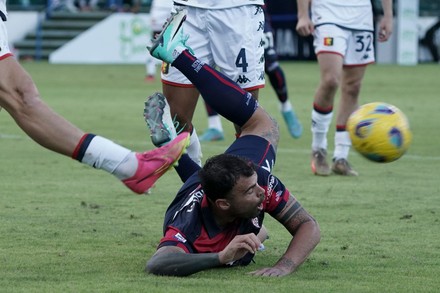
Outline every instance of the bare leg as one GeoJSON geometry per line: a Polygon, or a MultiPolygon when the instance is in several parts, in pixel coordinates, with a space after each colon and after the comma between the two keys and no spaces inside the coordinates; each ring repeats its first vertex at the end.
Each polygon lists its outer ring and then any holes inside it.
{"type": "Polygon", "coordinates": [[[67,156],[71,156],[80,139],[85,133],[76,127],[49,108],[45,102],[41,100],[38,90],[35,85],[30,76],[14,58],[6,58],[0,62],[0,106],[6,110],[29,137],[44,147],[56,152],[67,156]]]}
{"type": "Polygon", "coordinates": [[[328,108],[333,106],[335,95],[341,80],[342,68],[343,61],[342,56],[335,54],[322,53],[318,55],[318,60],[320,68],[320,83],[317,90],[315,95],[314,102],[323,108],[328,108]]]}
{"type": "Polygon", "coordinates": [[[357,109],[360,90],[362,81],[366,70],[366,66],[357,66],[355,67],[344,67],[343,71],[341,87],[341,99],[336,120],[337,125],[345,125],[349,117],[353,111],[357,109]]]}
{"type": "Polygon", "coordinates": [[[176,119],[179,123],[176,130],[179,132],[180,130],[191,132],[191,139],[190,144],[187,149],[188,154],[194,162],[201,166],[202,155],[201,146],[196,132],[193,126],[192,121],[199,95],[199,91],[194,87],[186,88],[173,86],[168,84],[163,83],[163,94],[167,99],[172,117],[176,119]]]}

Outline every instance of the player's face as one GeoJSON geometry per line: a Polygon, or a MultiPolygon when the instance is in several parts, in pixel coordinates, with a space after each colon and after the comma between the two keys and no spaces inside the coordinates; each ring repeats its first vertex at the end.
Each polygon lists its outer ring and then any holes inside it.
{"type": "Polygon", "coordinates": [[[231,193],[231,196],[229,200],[231,207],[231,212],[235,214],[235,216],[243,218],[253,218],[257,216],[263,209],[264,193],[264,189],[258,185],[257,180],[257,174],[255,173],[250,178],[242,177],[238,180],[231,193]]]}

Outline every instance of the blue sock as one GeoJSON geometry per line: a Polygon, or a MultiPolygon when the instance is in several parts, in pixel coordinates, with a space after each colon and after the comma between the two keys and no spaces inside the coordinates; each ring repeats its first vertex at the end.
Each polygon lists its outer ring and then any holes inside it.
{"type": "Polygon", "coordinates": [[[178,162],[178,166],[174,167],[183,183],[187,181],[186,180],[196,172],[202,168],[190,158],[188,154],[184,153],[181,157],[178,162]]]}
{"type": "Polygon", "coordinates": [[[206,102],[218,113],[235,124],[241,127],[248,121],[258,107],[258,103],[251,94],[241,88],[234,82],[226,76],[207,65],[202,62],[185,50],[176,58],[172,65],[179,70],[195,85],[206,102]]]}

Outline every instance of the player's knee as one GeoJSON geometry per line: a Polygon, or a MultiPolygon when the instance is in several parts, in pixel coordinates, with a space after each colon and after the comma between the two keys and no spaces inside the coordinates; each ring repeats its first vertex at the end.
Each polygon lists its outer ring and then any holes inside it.
{"type": "Polygon", "coordinates": [[[326,75],[322,78],[321,85],[327,90],[325,91],[330,91],[335,92],[337,89],[340,83],[340,79],[338,76],[332,75],[326,75]]]}

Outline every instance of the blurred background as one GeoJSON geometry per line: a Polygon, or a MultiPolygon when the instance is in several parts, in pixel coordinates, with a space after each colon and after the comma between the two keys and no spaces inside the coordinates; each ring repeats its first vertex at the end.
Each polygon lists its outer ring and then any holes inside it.
{"type": "MultiPolygon", "coordinates": [[[[92,63],[97,64],[120,63],[125,64],[145,62],[145,45],[150,37],[149,12],[152,0],[7,0],[9,18],[7,23],[11,47],[18,59],[31,60],[48,60],[52,63],[92,63]]],[[[377,49],[376,58],[378,63],[410,65],[427,62],[439,62],[440,34],[440,0],[394,0],[395,27],[392,39],[384,44],[376,44],[377,49]]],[[[315,60],[311,38],[301,38],[295,32],[297,18],[296,1],[268,0],[266,2],[273,26],[277,52],[281,60],[315,60]]],[[[382,11],[380,0],[372,0],[376,18],[380,18],[382,11]]]]}

